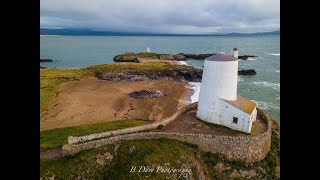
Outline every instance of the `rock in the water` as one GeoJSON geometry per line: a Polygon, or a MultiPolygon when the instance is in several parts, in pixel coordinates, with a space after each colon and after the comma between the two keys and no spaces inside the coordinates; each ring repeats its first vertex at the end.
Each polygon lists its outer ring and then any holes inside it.
{"type": "Polygon", "coordinates": [[[259,56],[249,55],[244,55],[242,56],[238,56],[238,59],[245,60],[247,60],[249,58],[256,58],[259,56]]]}
{"type": "Polygon", "coordinates": [[[40,58],[40,62],[53,62],[53,60],[51,59],[46,59],[40,58]]]}
{"type": "Polygon", "coordinates": [[[256,75],[257,74],[255,70],[253,69],[250,69],[246,70],[242,70],[238,71],[238,75],[247,76],[252,75],[256,75]]]}
{"type": "Polygon", "coordinates": [[[40,66],[40,69],[46,69],[46,67],[40,66]]]}
{"type": "Polygon", "coordinates": [[[204,60],[204,59],[213,55],[214,55],[214,53],[212,54],[190,54],[180,53],[177,55],[182,55],[186,57],[188,59],[200,59],[204,60]]]}
{"type": "Polygon", "coordinates": [[[166,94],[158,90],[154,91],[153,91],[149,89],[145,89],[147,90],[136,91],[129,94],[128,95],[133,98],[139,98],[137,99],[148,98],[160,98],[158,97],[166,96],[166,94]]]}

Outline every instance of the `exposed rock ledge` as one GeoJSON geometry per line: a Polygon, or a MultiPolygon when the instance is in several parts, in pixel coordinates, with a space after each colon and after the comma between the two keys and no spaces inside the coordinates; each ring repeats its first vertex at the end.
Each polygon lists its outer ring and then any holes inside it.
{"type": "Polygon", "coordinates": [[[164,96],[166,96],[166,94],[158,90],[154,91],[153,91],[149,89],[145,89],[147,90],[136,91],[129,94],[128,95],[133,98],[143,99],[146,98],[158,98],[164,96]]]}
{"type": "MultiPolygon", "coordinates": [[[[154,59],[167,60],[185,61],[188,59],[192,59],[203,60],[208,57],[213,55],[216,53],[208,54],[195,54],[181,53],[174,55],[176,54],[167,54],[149,53],[128,53],[124,54],[117,55],[112,59],[116,62],[139,62],[138,57],[154,59]]],[[[256,58],[259,56],[251,55],[243,55],[237,57],[242,60],[246,60],[249,58],[256,58]]]]}
{"type": "Polygon", "coordinates": [[[48,59],[40,58],[40,62],[53,62],[53,60],[52,59],[48,59]]]}
{"type": "Polygon", "coordinates": [[[255,75],[257,74],[255,70],[253,69],[249,69],[247,70],[242,70],[238,71],[238,75],[246,76],[255,75]]]}

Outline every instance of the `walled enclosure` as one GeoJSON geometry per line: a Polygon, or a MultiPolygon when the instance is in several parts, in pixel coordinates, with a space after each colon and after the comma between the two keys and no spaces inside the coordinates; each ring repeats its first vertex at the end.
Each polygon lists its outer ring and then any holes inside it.
{"type": "Polygon", "coordinates": [[[140,132],[142,131],[146,131],[157,128],[161,124],[165,126],[176,119],[182,114],[191,110],[197,109],[197,103],[193,103],[180,109],[171,116],[161,121],[146,125],[123,129],[79,137],[68,137],[68,143],[62,147],[63,153],[65,155],[71,155],[87,149],[96,148],[122,140],[147,139],[157,139],[161,138],[174,139],[187,142],[198,145],[201,149],[215,153],[221,153],[231,160],[240,160],[248,163],[259,161],[265,158],[270,149],[271,143],[271,120],[267,113],[258,108],[257,109],[258,114],[266,121],[268,127],[266,132],[263,133],[256,136],[216,136],[205,134],[197,134],[165,132],[140,132]]]}

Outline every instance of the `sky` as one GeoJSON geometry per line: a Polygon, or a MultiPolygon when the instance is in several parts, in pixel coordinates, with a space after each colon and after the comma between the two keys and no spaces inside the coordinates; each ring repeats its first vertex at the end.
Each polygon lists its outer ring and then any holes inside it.
{"type": "Polygon", "coordinates": [[[280,0],[40,0],[40,28],[79,28],[96,30],[101,31],[126,32],[162,33],[185,34],[199,34],[222,33],[229,33],[233,32],[246,33],[275,31],[280,29],[280,0]]]}

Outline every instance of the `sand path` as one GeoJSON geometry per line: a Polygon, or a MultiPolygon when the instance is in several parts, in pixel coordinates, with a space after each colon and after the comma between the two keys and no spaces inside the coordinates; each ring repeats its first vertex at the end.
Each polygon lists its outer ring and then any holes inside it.
{"type": "Polygon", "coordinates": [[[137,81],[139,82],[122,82],[100,81],[95,78],[89,78],[78,81],[72,81],[61,84],[58,96],[47,109],[40,113],[40,130],[45,130],[65,127],[99,123],[112,121],[122,119],[131,119],[160,120],[173,114],[179,107],[183,106],[183,102],[187,95],[189,90],[185,87],[188,82],[179,82],[167,80],[137,81]],[[159,90],[168,94],[167,95],[159,98],[141,99],[130,98],[127,94],[132,92],[148,88],[154,90],[159,90]]]}

